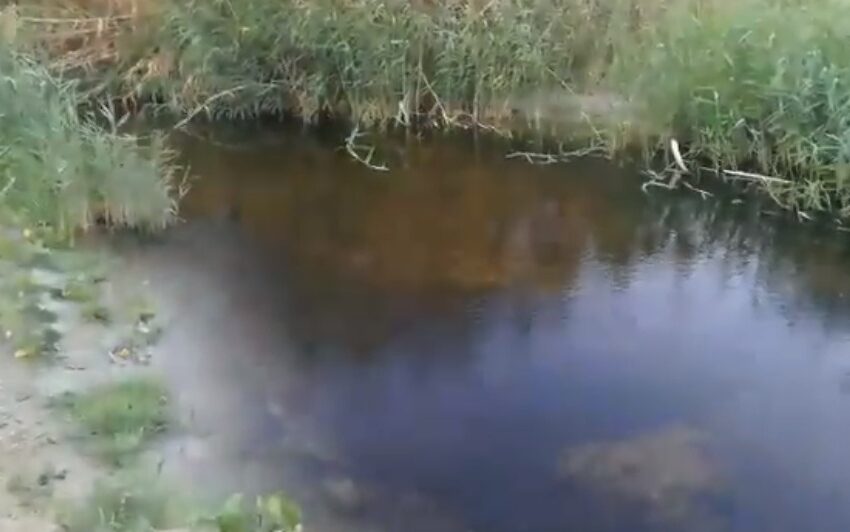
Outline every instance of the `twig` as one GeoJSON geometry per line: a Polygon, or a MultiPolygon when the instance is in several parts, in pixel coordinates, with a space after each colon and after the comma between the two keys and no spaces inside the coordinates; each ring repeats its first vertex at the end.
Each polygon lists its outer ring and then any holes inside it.
{"type": "Polygon", "coordinates": [[[689,170],[685,164],[679,148],[679,142],[674,138],[670,138],[670,147],[676,164],[683,173],[690,173],[689,170]]]}
{"type": "Polygon", "coordinates": [[[177,186],[177,197],[178,201],[183,199],[188,193],[191,187],[192,176],[191,175],[189,169],[185,169],[184,174],[182,178],[177,186]]]}
{"type": "Polygon", "coordinates": [[[699,194],[702,198],[704,200],[710,197],[714,197],[712,193],[706,190],[698,188],[686,181],[682,181],[681,184],[687,188],[699,194]]]}
{"type": "Polygon", "coordinates": [[[96,20],[103,19],[114,21],[130,20],[134,17],[131,15],[111,15],[113,16],[78,18],[52,18],[30,17],[18,17],[18,20],[24,22],[50,24],[72,24],[89,23],[96,20]]]}
{"type": "Polygon", "coordinates": [[[366,148],[356,144],[356,139],[362,135],[359,130],[359,126],[356,126],[349,135],[346,140],[346,151],[352,158],[364,165],[368,168],[375,171],[389,171],[388,167],[384,165],[377,165],[371,162],[374,155],[375,149],[374,147],[369,147],[369,151],[365,158],[358,153],[356,150],[366,148]]]}
{"type": "Polygon", "coordinates": [[[546,165],[561,162],[561,159],[552,154],[546,153],[522,152],[513,152],[505,156],[506,159],[520,158],[524,158],[528,163],[533,164],[546,165]]]}
{"type": "Polygon", "coordinates": [[[408,90],[398,102],[398,111],[395,118],[395,122],[405,127],[410,127],[411,123],[410,121],[409,104],[410,94],[408,90]]]}
{"type": "Polygon", "coordinates": [[[648,187],[654,187],[663,188],[667,190],[671,190],[675,189],[675,185],[668,183],[663,182],[653,178],[641,185],[641,189],[643,193],[648,194],[648,187]]]}
{"type": "Polygon", "coordinates": [[[442,114],[443,119],[446,124],[451,124],[453,121],[450,119],[446,110],[436,92],[431,85],[425,74],[420,71],[420,77],[433,97],[434,97],[435,103],[434,107],[439,107],[442,114]]]}
{"type": "Polygon", "coordinates": [[[2,190],[0,190],[0,198],[1,198],[5,197],[8,192],[15,183],[16,181],[15,177],[11,177],[7,184],[4,186],[2,190]]]}
{"type": "Polygon", "coordinates": [[[183,119],[176,124],[173,129],[179,129],[183,127],[193,120],[200,113],[205,110],[209,111],[208,106],[213,102],[226,96],[231,96],[252,86],[251,84],[244,84],[220,92],[208,98],[200,105],[196,108],[183,119]]]}
{"type": "Polygon", "coordinates": [[[510,153],[505,156],[506,159],[522,158],[531,164],[547,165],[562,162],[568,162],[576,158],[583,157],[605,153],[604,148],[597,146],[590,147],[564,152],[551,153],[539,152],[531,152],[519,151],[510,153]]]}
{"type": "Polygon", "coordinates": [[[772,182],[790,184],[790,180],[754,173],[734,170],[721,170],[725,175],[735,177],[768,182],[772,182]]]}

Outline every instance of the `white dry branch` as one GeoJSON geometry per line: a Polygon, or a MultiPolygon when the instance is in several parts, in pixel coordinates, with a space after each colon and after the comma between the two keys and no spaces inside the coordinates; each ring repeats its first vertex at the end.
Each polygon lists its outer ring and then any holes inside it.
{"type": "Polygon", "coordinates": [[[681,172],[686,173],[690,173],[685,163],[680,151],[679,142],[674,138],[670,138],[670,147],[676,164],[681,172]]]}
{"type": "Polygon", "coordinates": [[[389,169],[386,165],[376,164],[372,162],[376,148],[369,146],[364,146],[357,144],[357,139],[365,135],[359,131],[359,125],[355,127],[347,138],[345,146],[347,153],[354,159],[373,171],[388,171],[389,169]],[[368,150],[365,156],[361,155],[359,151],[368,150]]]}

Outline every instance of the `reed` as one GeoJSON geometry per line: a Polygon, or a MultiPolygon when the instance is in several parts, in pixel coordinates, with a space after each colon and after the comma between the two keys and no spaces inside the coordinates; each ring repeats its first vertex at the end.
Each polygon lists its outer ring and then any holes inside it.
{"type": "Polygon", "coordinates": [[[174,170],[162,139],[155,137],[144,145],[135,137],[121,133],[115,111],[107,103],[82,116],[76,83],[55,77],[45,66],[25,55],[6,49],[0,51],[0,107],[3,111],[0,121],[0,206],[15,212],[24,225],[46,224],[68,235],[79,228],[86,229],[98,221],[111,225],[154,230],[165,226],[173,219],[175,207],[171,184],[174,170]]]}
{"type": "MultiPolygon", "coordinates": [[[[113,51],[108,69],[93,51],[74,68],[100,73],[100,84],[88,83],[125,98],[157,102],[189,120],[201,115],[224,119],[247,119],[263,115],[286,115],[312,122],[329,115],[365,127],[478,127],[506,134],[530,128],[560,141],[588,131],[612,153],[639,143],[649,156],[665,150],[671,138],[678,140],[690,174],[706,173],[758,187],[780,204],[803,216],[824,211],[842,218],[850,216],[847,160],[850,155],[850,58],[843,46],[850,28],[850,11],[843,0],[742,0],[736,3],[723,0],[415,0],[149,0],[139,3],[101,0],[99,8],[88,6],[92,20],[109,15],[114,32],[101,46],[113,51]],[[547,123],[564,118],[567,127],[548,129],[547,123]]],[[[44,49],[69,50],[84,49],[69,42],[44,49]]],[[[67,52],[52,55],[60,65],[67,52]]]]}

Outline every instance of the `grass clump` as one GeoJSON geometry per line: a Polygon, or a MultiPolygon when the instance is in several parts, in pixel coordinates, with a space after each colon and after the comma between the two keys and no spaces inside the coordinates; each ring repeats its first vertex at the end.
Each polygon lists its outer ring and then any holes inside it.
{"type": "Polygon", "coordinates": [[[202,532],[295,532],[301,530],[301,517],[299,508],[282,494],[274,494],[257,498],[254,508],[246,504],[241,496],[231,497],[220,510],[206,516],[183,497],[177,496],[158,479],[139,478],[134,476],[121,476],[107,481],[99,482],[86,500],[66,510],[61,520],[66,532],[154,532],[162,530],[190,530],[202,532]]]}
{"type": "MultiPolygon", "coordinates": [[[[96,124],[95,116],[81,117],[74,84],[54,77],[44,66],[25,56],[7,49],[0,51],[0,106],[4,111],[0,119],[0,142],[4,146],[0,158],[0,203],[32,223],[43,223],[67,233],[79,228],[89,228],[99,219],[110,225],[155,229],[163,227],[172,220],[175,208],[170,188],[172,170],[162,139],[153,138],[148,146],[142,147],[136,138],[119,134],[117,127],[106,131],[96,124]]],[[[101,112],[116,126],[113,112],[104,106],[101,112]]]]}
{"type": "Polygon", "coordinates": [[[144,445],[166,429],[170,421],[168,409],[168,393],[161,382],[147,378],[135,378],[99,386],[79,394],[69,394],[61,400],[61,404],[82,428],[97,453],[114,462],[119,463],[141,450],[144,445]]]}
{"type": "Polygon", "coordinates": [[[244,498],[240,495],[236,495],[230,498],[216,515],[210,518],[202,519],[198,522],[212,527],[220,532],[301,532],[301,512],[297,505],[281,493],[277,493],[257,498],[254,507],[245,504],[244,498]]]}
{"type": "Polygon", "coordinates": [[[850,15],[844,2],[828,0],[815,4],[791,0],[748,0],[740,2],[672,1],[657,22],[625,40],[631,53],[617,52],[609,68],[611,85],[619,92],[632,94],[642,105],[644,121],[653,122],[664,137],[676,136],[685,144],[694,168],[702,164],[715,174],[740,180],[724,171],[743,169],[758,176],[742,176],[769,194],[778,204],[802,213],[828,211],[843,219],[850,215],[850,141],[850,58],[844,46],[850,27],[850,15]]]}
{"type": "Polygon", "coordinates": [[[173,493],[167,490],[159,482],[137,478],[118,478],[97,483],[88,498],[81,503],[65,511],[66,515],[61,518],[63,529],[69,532],[150,532],[167,529],[181,525],[187,511],[186,505],[173,493]]]}

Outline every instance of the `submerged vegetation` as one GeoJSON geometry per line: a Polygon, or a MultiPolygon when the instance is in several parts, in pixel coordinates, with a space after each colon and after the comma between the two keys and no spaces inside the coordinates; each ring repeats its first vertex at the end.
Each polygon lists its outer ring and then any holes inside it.
{"type": "Polygon", "coordinates": [[[205,0],[136,2],[79,0],[68,4],[32,0],[22,7],[24,34],[48,55],[55,70],[81,77],[87,86],[130,102],[156,102],[188,120],[202,113],[218,118],[247,118],[270,114],[289,115],[311,122],[325,117],[344,118],[360,126],[405,127],[478,127],[506,134],[530,128],[555,146],[589,134],[594,145],[613,153],[634,145],[649,156],[669,150],[669,139],[678,139],[689,183],[703,174],[756,185],[780,204],[803,216],[826,211],[841,219],[850,216],[849,160],[850,156],[850,58],[842,47],[850,24],[850,14],[841,0],[826,0],[813,4],[799,0],[613,0],[504,0],[382,1],[376,0],[252,1],[205,0]]]}

